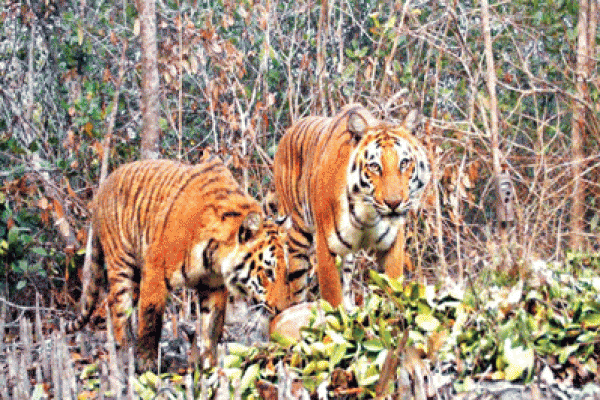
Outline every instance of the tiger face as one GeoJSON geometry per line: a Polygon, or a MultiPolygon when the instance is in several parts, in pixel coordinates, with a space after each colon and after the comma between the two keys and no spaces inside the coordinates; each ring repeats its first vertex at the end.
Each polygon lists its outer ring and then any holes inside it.
{"type": "Polygon", "coordinates": [[[285,241],[285,234],[281,226],[270,220],[265,220],[260,223],[253,221],[255,231],[249,232],[240,232],[239,241],[235,249],[220,249],[224,255],[224,259],[221,265],[225,284],[231,294],[251,300],[255,303],[263,305],[273,312],[279,311],[287,306],[287,298],[286,287],[277,284],[277,274],[282,270],[286,270],[287,260],[287,252],[283,245],[285,241]],[[255,238],[249,241],[247,236],[255,238]]]}
{"type": "Polygon", "coordinates": [[[388,129],[381,127],[369,131],[363,136],[350,160],[348,172],[348,185],[351,199],[355,199],[355,206],[364,208],[361,213],[367,220],[366,222],[376,223],[378,218],[387,218],[391,219],[404,218],[411,209],[416,209],[419,203],[422,192],[430,178],[429,164],[424,149],[405,128],[388,129]]]}

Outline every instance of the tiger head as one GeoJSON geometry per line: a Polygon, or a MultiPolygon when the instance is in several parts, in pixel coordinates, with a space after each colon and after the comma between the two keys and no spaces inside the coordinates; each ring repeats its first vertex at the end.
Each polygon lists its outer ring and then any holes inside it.
{"type": "Polygon", "coordinates": [[[233,294],[242,296],[258,304],[263,305],[271,312],[281,311],[288,306],[289,298],[289,292],[286,281],[287,267],[287,255],[285,229],[280,225],[268,219],[264,219],[259,212],[250,212],[244,218],[236,234],[235,245],[231,246],[223,246],[219,250],[225,261],[221,264],[226,287],[233,294]]]}
{"type": "Polygon", "coordinates": [[[419,206],[421,196],[431,176],[430,163],[428,159],[426,150],[412,133],[413,126],[416,118],[416,112],[412,111],[406,118],[402,124],[395,126],[389,125],[357,112],[350,115],[348,119],[348,129],[357,140],[357,144],[351,156],[348,168],[348,186],[350,196],[372,206],[378,216],[389,218],[404,218],[411,209],[415,209],[419,206]]]}

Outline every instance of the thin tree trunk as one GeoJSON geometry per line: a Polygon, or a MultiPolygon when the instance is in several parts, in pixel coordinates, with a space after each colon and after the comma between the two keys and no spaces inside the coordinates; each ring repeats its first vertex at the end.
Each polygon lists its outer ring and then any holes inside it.
{"type": "MultiPolygon", "coordinates": [[[[482,24],[484,40],[484,51],[486,62],[486,78],[489,96],[490,120],[490,129],[493,170],[494,179],[497,187],[497,201],[501,201],[500,177],[502,172],[500,160],[499,137],[499,122],[497,105],[496,86],[496,77],[492,46],[492,42],[490,24],[489,5],[488,0],[482,0],[481,4],[482,8],[482,24]]],[[[501,242],[501,250],[503,256],[507,248],[507,238],[505,225],[498,214],[498,226],[501,242]]]]}
{"type": "Polygon", "coordinates": [[[158,122],[159,114],[159,79],[157,63],[156,20],[155,0],[138,0],[138,11],[140,15],[140,26],[142,61],[142,89],[141,108],[143,121],[142,122],[141,157],[146,158],[155,159],[159,158],[159,126],[158,122]]]}
{"type": "Polygon", "coordinates": [[[325,45],[326,33],[328,26],[327,27],[329,0],[321,0],[321,4],[320,17],[318,23],[317,41],[316,45],[317,49],[317,65],[316,63],[319,94],[319,98],[316,107],[320,106],[322,111],[326,116],[328,112],[327,107],[326,92],[324,86],[325,64],[325,45]]]}
{"type": "Polygon", "coordinates": [[[583,179],[583,161],[585,157],[583,145],[585,132],[586,109],[584,103],[589,97],[589,89],[587,85],[590,72],[590,62],[593,58],[592,50],[596,24],[595,18],[589,16],[595,16],[596,7],[595,0],[581,0],[578,19],[578,38],[576,58],[575,85],[577,96],[581,101],[574,101],[573,108],[572,137],[571,147],[572,151],[572,169],[573,181],[572,204],[570,216],[570,245],[573,250],[582,250],[583,246],[584,217],[585,209],[585,189],[583,179]],[[590,31],[593,25],[594,31],[590,31]]]}

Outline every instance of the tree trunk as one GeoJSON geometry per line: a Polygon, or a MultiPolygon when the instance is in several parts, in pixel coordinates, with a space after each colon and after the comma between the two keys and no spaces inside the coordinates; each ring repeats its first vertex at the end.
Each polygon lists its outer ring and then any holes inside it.
{"type": "Polygon", "coordinates": [[[489,96],[490,120],[489,124],[493,165],[493,174],[496,185],[497,207],[496,215],[498,224],[498,230],[501,242],[502,262],[506,264],[505,256],[508,250],[507,241],[506,223],[512,220],[512,215],[508,215],[506,211],[506,205],[512,204],[510,197],[509,200],[510,204],[505,204],[506,193],[503,189],[503,182],[510,181],[510,177],[502,170],[499,143],[499,122],[496,91],[496,75],[493,54],[488,0],[482,0],[482,23],[484,43],[484,53],[486,61],[486,77],[489,96]]]}
{"type": "Polygon", "coordinates": [[[138,10],[140,17],[141,51],[142,53],[142,86],[141,109],[142,113],[141,156],[143,158],[155,159],[159,158],[159,126],[158,122],[159,114],[159,79],[157,63],[156,22],[155,0],[137,0],[138,10]]]}
{"type": "Polygon", "coordinates": [[[577,98],[574,102],[573,107],[572,138],[572,169],[573,181],[572,204],[570,216],[570,245],[573,250],[583,250],[584,217],[585,209],[585,190],[583,178],[583,164],[585,156],[583,145],[585,133],[586,110],[584,102],[589,101],[589,90],[587,83],[590,75],[594,44],[596,24],[595,19],[589,17],[596,14],[597,7],[594,0],[581,0],[578,19],[578,39],[576,56],[575,83],[577,98]]]}
{"type": "Polygon", "coordinates": [[[325,54],[326,53],[325,46],[328,16],[328,6],[329,8],[328,0],[321,0],[321,6],[320,15],[318,23],[317,41],[316,45],[317,49],[317,62],[316,66],[319,91],[319,97],[316,106],[320,108],[323,115],[328,115],[326,93],[324,86],[324,78],[326,73],[325,54]]]}

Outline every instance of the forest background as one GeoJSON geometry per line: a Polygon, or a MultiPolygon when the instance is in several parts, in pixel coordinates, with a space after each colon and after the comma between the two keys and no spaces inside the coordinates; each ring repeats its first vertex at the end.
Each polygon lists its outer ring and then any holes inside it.
{"type": "Polygon", "coordinates": [[[486,266],[511,265],[537,259],[562,260],[568,251],[597,252],[599,231],[599,79],[596,59],[598,39],[596,2],[566,0],[494,2],[388,2],[353,0],[316,2],[201,0],[158,1],[155,7],[155,34],[145,38],[142,14],[154,2],[70,0],[6,1],[0,13],[0,212],[1,291],[5,297],[32,303],[36,291],[53,300],[79,267],[87,233],[88,204],[99,181],[102,156],[107,156],[109,169],[141,157],[140,147],[149,142],[145,156],[195,161],[206,147],[222,155],[247,190],[261,201],[270,189],[271,163],[279,139],[291,122],[305,115],[330,115],[348,102],[362,102],[383,119],[398,120],[412,107],[422,114],[419,136],[429,146],[434,163],[434,178],[423,212],[413,223],[411,246],[421,271],[448,274],[459,279],[486,266]],[[155,41],[154,61],[159,75],[146,80],[142,44],[155,41]],[[497,186],[508,188],[509,198],[502,198],[497,186]],[[154,119],[144,122],[144,111],[149,107],[154,119]],[[500,211],[497,198],[508,204],[500,211]]]}
{"type": "Polygon", "coordinates": [[[109,171],[123,163],[145,157],[158,157],[195,162],[207,147],[223,157],[244,187],[259,200],[265,199],[271,187],[271,162],[280,137],[292,122],[305,115],[330,115],[349,102],[362,102],[378,116],[391,121],[400,120],[412,107],[421,111],[420,129],[416,132],[431,152],[434,176],[422,210],[409,224],[409,244],[419,275],[430,278],[446,276],[459,282],[491,269],[522,277],[534,262],[560,262],[576,257],[597,260],[599,236],[600,154],[597,2],[582,0],[497,1],[404,1],[340,0],[336,1],[238,0],[119,1],[85,0],[4,0],[0,16],[0,296],[14,305],[33,305],[38,297],[48,308],[74,308],[87,235],[88,205],[100,180],[102,161],[106,157],[109,171]]]}

